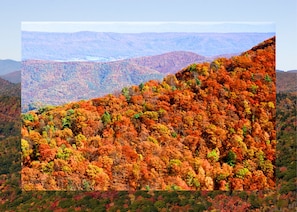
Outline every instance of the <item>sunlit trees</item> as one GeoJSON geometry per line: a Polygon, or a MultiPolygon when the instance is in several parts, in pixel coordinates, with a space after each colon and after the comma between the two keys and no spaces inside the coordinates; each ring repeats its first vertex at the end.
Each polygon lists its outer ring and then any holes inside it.
{"type": "MultiPolygon", "coordinates": [[[[22,178],[26,189],[37,188],[41,190],[47,189],[80,190],[128,190],[146,189],[191,190],[233,190],[274,188],[274,181],[276,136],[275,125],[275,80],[274,65],[275,45],[272,38],[264,46],[255,48],[242,54],[229,59],[219,58],[211,63],[194,64],[173,75],[166,76],[163,81],[150,80],[139,85],[124,88],[118,95],[107,95],[96,99],[71,103],[61,106],[45,108],[38,111],[32,111],[22,115],[22,136],[21,145],[22,151],[23,173],[29,175],[22,178]],[[33,177],[42,177],[45,183],[35,182],[33,177]]],[[[288,99],[287,104],[292,105],[288,99]]]]}

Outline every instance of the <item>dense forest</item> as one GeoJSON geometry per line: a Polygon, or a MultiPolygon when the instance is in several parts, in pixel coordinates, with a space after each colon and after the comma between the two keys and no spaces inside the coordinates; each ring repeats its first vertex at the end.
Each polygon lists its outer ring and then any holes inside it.
{"type": "MultiPolygon", "coordinates": [[[[236,191],[232,190],[226,191],[176,191],[180,188],[174,186],[171,191],[153,191],[149,186],[143,190],[131,191],[70,191],[70,188],[67,192],[61,191],[21,191],[19,170],[20,158],[18,154],[18,141],[14,140],[0,140],[1,149],[0,160],[1,164],[0,185],[0,210],[3,211],[104,211],[296,211],[297,204],[296,199],[296,188],[297,184],[296,169],[296,120],[296,92],[284,92],[281,94],[277,92],[276,107],[277,140],[276,177],[276,189],[261,191],[236,191]],[[7,166],[2,168],[3,164],[7,164],[7,166]],[[9,160],[4,160],[9,157],[9,160]]],[[[45,112],[40,110],[38,113],[45,112]]],[[[52,110],[48,108],[45,110],[52,110]]]]}
{"type": "Polygon", "coordinates": [[[277,77],[276,85],[278,89],[277,93],[285,93],[297,91],[297,73],[295,72],[278,72],[276,73],[277,77]]]}
{"type": "Polygon", "coordinates": [[[15,191],[20,187],[21,156],[20,139],[21,139],[20,132],[21,128],[21,124],[20,117],[21,111],[20,84],[14,84],[0,78],[0,151],[0,205],[1,205],[13,196],[20,192],[15,191]]]}
{"type": "Polygon", "coordinates": [[[20,132],[21,131],[15,130],[20,128],[20,120],[19,122],[20,110],[21,103],[20,96],[20,83],[17,84],[11,83],[7,81],[0,78],[0,139],[3,139],[9,136],[19,136],[20,132]]]}
{"type": "Polygon", "coordinates": [[[274,174],[276,138],[275,123],[275,94],[275,38],[271,38],[248,51],[230,59],[219,58],[210,63],[193,64],[173,75],[168,75],[161,81],[152,80],[137,86],[125,87],[117,96],[112,94],[87,101],[76,102],[54,107],[46,107],[22,115],[22,137],[21,144],[23,156],[22,185],[24,190],[141,190],[148,188],[155,190],[258,190],[275,188],[275,178],[274,174]]]}

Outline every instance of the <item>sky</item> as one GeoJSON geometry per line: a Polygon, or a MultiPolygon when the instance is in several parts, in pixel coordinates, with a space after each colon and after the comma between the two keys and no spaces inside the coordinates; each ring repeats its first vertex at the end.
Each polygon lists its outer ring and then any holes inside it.
{"type": "Polygon", "coordinates": [[[272,22],[155,22],[138,22],[132,21],[134,22],[22,22],[21,29],[23,31],[55,32],[70,32],[88,31],[105,32],[128,33],[158,32],[196,32],[200,33],[211,32],[219,33],[246,32],[275,32],[275,24],[272,22]]]}
{"type": "Polygon", "coordinates": [[[276,48],[276,68],[282,70],[288,70],[297,69],[297,0],[291,0],[276,1],[266,0],[251,0],[247,1],[229,0],[144,0],[110,0],[106,1],[96,0],[28,0],[24,1],[18,0],[0,0],[0,25],[1,29],[0,38],[0,59],[11,59],[20,61],[21,57],[21,23],[24,22],[246,22],[259,22],[274,23],[275,25],[277,47],[276,48]]]}

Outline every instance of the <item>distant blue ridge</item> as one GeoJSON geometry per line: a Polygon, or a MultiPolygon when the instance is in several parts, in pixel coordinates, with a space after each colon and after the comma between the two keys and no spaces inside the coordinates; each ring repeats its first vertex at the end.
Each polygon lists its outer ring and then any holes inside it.
{"type": "Polygon", "coordinates": [[[174,33],[113,33],[91,32],[63,33],[56,33],[34,32],[22,31],[22,60],[34,59],[45,60],[68,61],[92,61],[105,62],[123,59],[139,57],[156,55],[174,51],[189,51],[204,56],[213,56],[223,54],[231,54],[246,51],[261,42],[275,35],[275,33],[174,33]]]}

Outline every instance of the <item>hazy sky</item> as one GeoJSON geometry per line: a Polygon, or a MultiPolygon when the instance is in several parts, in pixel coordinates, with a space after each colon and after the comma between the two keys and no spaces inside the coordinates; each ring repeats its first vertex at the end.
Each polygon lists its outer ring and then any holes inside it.
{"type": "Polygon", "coordinates": [[[220,32],[224,33],[233,32],[275,32],[275,23],[251,22],[22,22],[21,29],[25,31],[60,32],[68,32],[89,31],[106,32],[129,33],[156,32],[220,32]]]}
{"type": "Polygon", "coordinates": [[[0,39],[0,59],[9,59],[20,60],[21,56],[21,22],[57,22],[61,21],[74,22],[124,22],[210,22],[271,22],[275,23],[276,34],[277,38],[277,69],[287,70],[297,69],[297,0],[291,0],[276,1],[266,0],[251,0],[247,1],[229,0],[160,0],[110,0],[106,1],[94,0],[28,0],[24,1],[16,0],[0,0],[0,24],[1,28],[0,39]]]}

